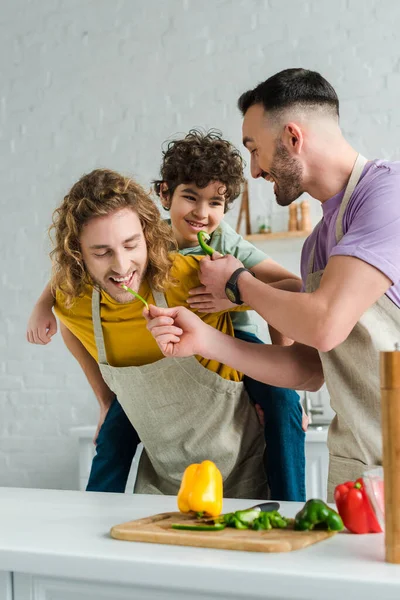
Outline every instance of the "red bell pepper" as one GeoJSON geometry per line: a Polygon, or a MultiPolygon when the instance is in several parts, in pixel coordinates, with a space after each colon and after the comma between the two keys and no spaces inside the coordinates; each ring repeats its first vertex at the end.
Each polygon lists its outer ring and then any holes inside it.
{"type": "Polygon", "coordinates": [[[366,492],[362,478],[352,482],[346,482],[335,487],[334,497],[337,508],[346,528],[350,531],[357,534],[372,533],[380,533],[382,530],[378,522],[366,492]]]}

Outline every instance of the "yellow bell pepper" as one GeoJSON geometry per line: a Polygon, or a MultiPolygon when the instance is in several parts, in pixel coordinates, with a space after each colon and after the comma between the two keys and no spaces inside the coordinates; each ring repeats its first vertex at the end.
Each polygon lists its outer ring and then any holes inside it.
{"type": "Polygon", "coordinates": [[[181,512],[187,513],[191,511],[196,512],[203,512],[208,515],[214,517],[220,515],[222,511],[223,495],[223,482],[221,473],[215,464],[212,461],[206,460],[199,464],[191,464],[185,469],[182,480],[177,499],[178,507],[181,512]]]}

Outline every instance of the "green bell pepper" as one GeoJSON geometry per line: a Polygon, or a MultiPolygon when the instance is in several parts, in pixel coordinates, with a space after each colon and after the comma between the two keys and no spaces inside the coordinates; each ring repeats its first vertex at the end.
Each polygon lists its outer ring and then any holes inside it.
{"type": "Polygon", "coordinates": [[[330,531],[341,531],[344,527],[343,522],[339,514],[328,506],[325,502],[319,499],[310,499],[305,504],[301,510],[296,514],[294,522],[294,529],[304,531],[316,529],[322,529],[330,531]]]}

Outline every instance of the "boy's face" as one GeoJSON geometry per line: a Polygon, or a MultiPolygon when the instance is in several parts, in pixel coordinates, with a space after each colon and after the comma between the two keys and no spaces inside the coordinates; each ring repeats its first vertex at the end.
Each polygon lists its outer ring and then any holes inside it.
{"type": "Polygon", "coordinates": [[[193,247],[198,245],[197,233],[202,230],[210,234],[216,229],[224,216],[225,204],[225,186],[219,181],[209,183],[206,187],[200,188],[191,183],[187,184],[181,184],[176,188],[172,198],[166,203],[170,208],[170,215],[172,227],[179,249],[193,247]]]}
{"type": "Polygon", "coordinates": [[[136,299],[129,293],[120,288],[121,282],[135,291],[139,290],[141,283],[146,272],[148,259],[146,242],[140,221],[136,212],[129,208],[123,208],[103,217],[96,217],[92,219],[84,226],[80,238],[80,242],[83,259],[88,272],[94,281],[116,301],[120,303],[128,303],[136,299]]]}

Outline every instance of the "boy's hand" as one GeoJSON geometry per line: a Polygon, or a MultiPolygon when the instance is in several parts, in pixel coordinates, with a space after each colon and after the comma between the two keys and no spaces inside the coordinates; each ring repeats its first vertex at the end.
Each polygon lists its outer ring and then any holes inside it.
{"type": "Polygon", "coordinates": [[[163,354],[170,357],[186,357],[198,354],[202,355],[203,349],[206,343],[207,331],[210,327],[203,323],[200,318],[188,309],[182,306],[171,308],[164,308],[150,305],[148,310],[144,308],[143,313],[147,321],[147,329],[151,332],[163,354]]]}
{"type": "Polygon", "coordinates": [[[47,306],[38,303],[34,308],[29,319],[26,333],[27,341],[34,344],[45,345],[49,343],[52,337],[57,331],[57,322],[52,310],[47,306]]]}
{"type": "Polygon", "coordinates": [[[225,297],[225,299],[220,299],[216,298],[209,292],[205,286],[199,286],[201,287],[194,288],[189,291],[189,297],[187,301],[191,309],[196,310],[200,313],[206,313],[223,312],[237,306],[231,302],[225,297]]]}
{"type": "Polygon", "coordinates": [[[241,262],[232,255],[226,255],[222,257],[219,254],[214,260],[214,254],[211,258],[207,256],[200,261],[200,281],[207,289],[207,290],[213,297],[226,300],[225,287],[228,280],[235,270],[244,266],[241,262]]]}

